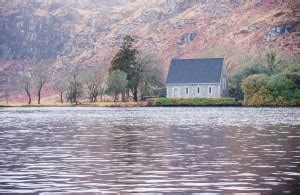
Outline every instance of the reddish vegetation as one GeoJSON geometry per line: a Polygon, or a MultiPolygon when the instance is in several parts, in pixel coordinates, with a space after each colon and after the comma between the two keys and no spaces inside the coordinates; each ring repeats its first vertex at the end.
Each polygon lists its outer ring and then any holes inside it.
{"type": "MultiPolygon", "coordinates": [[[[172,58],[196,58],[207,55],[207,51],[213,48],[226,48],[226,51],[218,52],[214,55],[223,55],[227,53],[226,57],[233,55],[238,51],[244,50],[246,54],[253,54],[265,50],[285,51],[289,53],[300,54],[299,40],[300,28],[298,7],[300,3],[292,0],[274,3],[270,0],[261,0],[259,4],[254,2],[249,3],[231,4],[225,0],[220,3],[190,3],[191,1],[180,0],[168,1],[163,0],[149,1],[142,0],[132,1],[112,6],[109,0],[107,4],[92,4],[87,0],[82,3],[73,3],[74,1],[66,0],[64,4],[49,0],[47,3],[28,4],[22,1],[16,1],[12,3],[0,3],[1,12],[0,21],[10,21],[11,14],[16,14],[19,22],[15,32],[22,31],[21,27],[23,23],[30,22],[40,26],[50,17],[57,19],[55,26],[51,29],[58,30],[51,34],[61,33],[68,38],[62,39],[63,49],[56,57],[51,56],[46,62],[52,65],[54,72],[64,70],[66,66],[80,63],[87,66],[95,64],[108,65],[112,57],[120,46],[123,35],[128,34],[136,37],[136,44],[141,51],[156,53],[163,59],[165,70],[172,58]]],[[[10,46],[1,45],[0,50],[0,77],[4,78],[3,75],[15,75],[25,67],[30,67],[33,63],[27,55],[15,60],[13,55],[9,57],[2,55],[1,51],[10,46]]],[[[32,37],[33,32],[25,29],[26,37],[32,37]]],[[[50,86],[46,93],[51,94],[50,86]]],[[[38,63],[45,63],[44,58],[38,63]]],[[[35,40],[39,43],[44,40],[35,40]]],[[[40,53],[39,49],[33,51],[40,53]]],[[[5,79],[1,79],[3,84],[5,79]]]]}

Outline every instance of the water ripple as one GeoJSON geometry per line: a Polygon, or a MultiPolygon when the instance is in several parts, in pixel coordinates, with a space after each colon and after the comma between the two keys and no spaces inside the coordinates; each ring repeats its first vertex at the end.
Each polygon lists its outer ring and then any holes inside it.
{"type": "Polygon", "coordinates": [[[61,192],[93,194],[100,193],[155,193],[159,192],[171,194],[178,193],[210,193],[214,194],[227,193],[288,193],[295,194],[300,192],[300,174],[299,170],[300,160],[300,111],[296,108],[21,108],[1,108],[0,113],[0,193],[36,193],[61,192]]]}

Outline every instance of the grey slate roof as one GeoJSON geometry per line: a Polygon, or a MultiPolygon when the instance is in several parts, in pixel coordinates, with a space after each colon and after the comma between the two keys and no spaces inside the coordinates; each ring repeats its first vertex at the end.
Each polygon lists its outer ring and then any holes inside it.
{"type": "Polygon", "coordinates": [[[167,78],[166,84],[174,84],[195,83],[219,83],[221,78],[222,71],[224,59],[222,58],[206,58],[202,59],[172,59],[167,78]]]}

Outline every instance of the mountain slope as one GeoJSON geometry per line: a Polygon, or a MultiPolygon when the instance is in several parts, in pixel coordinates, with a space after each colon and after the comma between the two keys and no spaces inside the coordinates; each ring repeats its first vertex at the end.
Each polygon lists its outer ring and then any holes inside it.
{"type": "Polygon", "coordinates": [[[2,87],[9,77],[16,77],[18,72],[39,63],[49,63],[53,68],[53,73],[66,70],[70,66],[80,63],[89,66],[95,64],[108,65],[112,57],[122,43],[122,38],[126,33],[135,37],[137,47],[144,52],[156,53],[162,57],[165,69],[167,68],[171,59],[175,57],[180,58],[195,58],[205,54],[209,50],[213,48],[226,48],[230,56],[243,49],[250,54],[254,54],[263,50],[285,51],[294,54],[299,54],[300,49],[299,34],[300,25],[298,8],[300,4],[293,0],[281,2],[273,0],[258,0],[254,1],[230,0],[213,1],[197,0],[122,0],[118,1],[92,0],[65,1],[51,0],[19,1],[17,0],[13,3],[6,1],[0,2],[0,81],[2,87]]]}

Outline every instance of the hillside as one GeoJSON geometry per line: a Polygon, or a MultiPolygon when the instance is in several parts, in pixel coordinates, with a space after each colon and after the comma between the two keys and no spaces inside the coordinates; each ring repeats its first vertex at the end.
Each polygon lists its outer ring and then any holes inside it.
{"type": "Polygon", "coordinates": [[[296,0],[283,1],[267,0],[246,1],[238,0],[221,0],[216,1],[196,0],[121,0],[117,1],[101,0],[80,0],[76,1],[68,0],[61,1],[57,0],[46,0],[24,1],[14,0],[16,1],[0,1],[0,85],[2,90],[10,78],[10,85],[14,85],[19,72],[30,67],[35,64],[48,63],[52,68],[53,75],[58,72],[64,71],[75,64],[82,64],[86,66],[97,64],[107,67],[112,57],[122,43],[122,38],[126,33],[134,36],[139,49],[145,52],[156,53],[164,60],[164,70],[168,68],[169,63],[172,58],[195,58],[205,54],[209,50],[213,48],[226,48],[229,57],[242,49],[251,55],[264,50],[272,50],[294,54],[300,54],[300,14],[298,10],[300,3],[296,0]]]}

